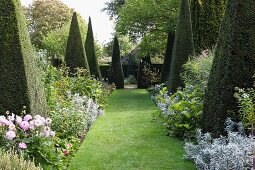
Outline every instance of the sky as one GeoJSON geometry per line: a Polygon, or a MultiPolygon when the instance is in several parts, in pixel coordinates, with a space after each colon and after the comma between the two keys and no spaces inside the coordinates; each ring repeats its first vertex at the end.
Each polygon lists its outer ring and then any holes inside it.
{"type": "MultiPolygon", "coordinates": [[[[112,33],[114,32],[113,27],[113,22],[109,20],[109,18],[105,12],[101,12],[101,10],[104,6],[105,1],[106,2],[110,0],[60,0],[63,2],[71,8],[74,8],[77,12],[81,14],[81,15],[85,20],[88,24],[88,20],[89,16],[90,16],[92,20],[92,24],[94,35],[99,42],[105,44],[103,43],[109,42],[112,37],[112,33]]],[[[28,6],[32,1],[33,0],[21,0],[22,5],[28,6]]]]}

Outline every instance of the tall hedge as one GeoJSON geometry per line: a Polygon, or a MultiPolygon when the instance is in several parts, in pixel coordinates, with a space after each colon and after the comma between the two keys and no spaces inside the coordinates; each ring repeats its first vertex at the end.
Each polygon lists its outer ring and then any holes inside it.
{"type": "Polygon", "coordinates": [[[94,75],[97,79],[101,80],[102,78],[102,77],[98,63],[95,51],[94,39],[92,27],[91,18],[89,17],[88,29],[85,44],[85,49],[86,55],[88,62],[90,70],[91,75],[94,75]]]}
{"type": "Polygon", "coordinates": [[[148,88],[150,84],[151,83],[147,81],[149,81],[146,76],[144,71],[145,67],[148,69],[150,69],[151,63],[150,55],[148,54],[146,57],[142,58],[139,64],[139,66],[137,76],[137,87],[142,89],[144,88],[148,88]]]}
{"type": "Polygon", "coordinates": [[[35,54],[33,50],[27,29],[25,17],[23,13],[23,9],[19,0],[1,0],[0,7],[0,73],[1,71],[0,78],[1,83],[0,88],[0,114],[4,114],[7,110],[16,114],[20,114],[24,105],[28,113],[33,114],[46,114],[46,101],[40,74],[36,67],[35,54]]]}
{"type": "Polygon", "coordinates": [[[113,52],[112,56],[111,73],[110,83],[114,83],[115,84],[117,89],[125,88],[124,87],[124,78],[122,65],[120,59],[120,49],[118,40],[116,36],[115,35],[114,41],[113,52]]]}
{"type": "Polygon", "coordinates": [[[161,75],[161,80],[160,78],[161,83],[166,83],[169,77],[170,68],[171,64],[172,54],[174,42],[174,37],[175,37],[174,33],[170,32],[169,31],[168,35],[166,51],[164,61],[162,68],[161,75]]]}
{"type": "Polygon", "coordinates": [[[219,37],[215,51],[215,57],[210,75],[209,77],[208,88],[205,96],[203,113],[202,118],[202,124],[205,131],[211,132],[214,136],[218,136],[224,133],[224,122],[227,117],[231,117],[235,119],[239,118],[238,111],[237,102],[234,97],[235,87],[246,88],[252,87],[254,82],[253,76],[255,72],[255,6],[255,0],[238,1],[236,0],[229,0],[226,9],[225,17],[220,32],[219,37]]]}
{"type": "Polygon", "coordinates": [[[70,26],[70,30],[67,42],[66,52],[65,57],[65,62],[67,67],[70,67],[71,72],[74,72],[76,68],[83,68],[87,70],[90,75],[90,71],[84,48],[82,41],[81,35],[78,22],[77,15],[74,11],[72,18],[71,24],[70,26]]]}
{"type": "Polygon", "coordinates": [[[173,49],[171,65],[168,84],[168,88],[172,94],[173,93],[176,92],[177,88],[180,87],[184,87],[184,82],[182,81],[181,74],[183,70],[183,66],[188,60],[189,56],[195,55],[194,54],[194,48],[192,32],[191,16],[190,15],[189,1],[187,0],[181,0],[181,4],[178,22],[177,24],[177,28],[175,36],[174,46],[173,49]]]}
{"type": "Polygon", "coordinates": [[[223,17],[224,17],[225,5],[226,0],[203,0],[202,11],[200,20],[200,24],[199,26],[200,28],[199,33],[200,31],[201,43],[200,41],[201,48],[211,48],[215,46],[216,44],[219,33],[219,32],[223,17]]]}

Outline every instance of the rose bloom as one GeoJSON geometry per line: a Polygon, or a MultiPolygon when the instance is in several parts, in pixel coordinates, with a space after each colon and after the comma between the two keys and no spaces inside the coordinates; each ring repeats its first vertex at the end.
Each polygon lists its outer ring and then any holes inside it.
{"type": "Polygon", "coordinates": [[[63,151],[64,155],[65,156],[69,154],[69,151],[67,150],[65,150],[63,151]]]}
{"type": "Polygon", "coordinates": [[[19,144],[19,148],[22,149],[26,149],[27,147],[27,146],[24,142],[20,142],[19,144]]]}
{"type": "Polygon", "coordinates": [[[28,130],[30,126],[28,122],[27,121],[23,121],[20,123],[20,127],[24,130],[26,130],[24,131],[28,130]]]}
{"type": "Polygon", "coordinates": [[[32,118],[32,116],[28,114],[24,116],[24,121],[30,121],[32,118]]]}
{"type": "Polygon", "coordinates": [[[15,132],[10,130],[11,131],[7,131],[6,134],[7,135],[5,135],[8,140],[12,140],[16,137],[16,133],[15,132]]]}

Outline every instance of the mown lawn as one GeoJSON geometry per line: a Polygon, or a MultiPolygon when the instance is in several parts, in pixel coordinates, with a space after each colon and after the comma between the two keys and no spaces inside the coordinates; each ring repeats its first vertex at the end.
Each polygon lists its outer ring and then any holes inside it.
{"type": "Polygon", "coordinates": [[[184,153],[181,142],[178,139],[169,137],[164,135],[164,128],[157,123],[151,121],[149,114],[155,112],[157,108],[149,97],[148,93],[145,90],[135,89],[116,90],[110,98],[110,103],[106,109],[106,113],[97,120],[87,135],[86,138],[72,162],[69,168],[71,170],[102,170],[106,169],[113,170],[117,169],[122,170],[136,169],[149,170],[161,169],[184,170],[190,170],[195,169],[191,162],[183,160],[183,153],[184,153]]]}

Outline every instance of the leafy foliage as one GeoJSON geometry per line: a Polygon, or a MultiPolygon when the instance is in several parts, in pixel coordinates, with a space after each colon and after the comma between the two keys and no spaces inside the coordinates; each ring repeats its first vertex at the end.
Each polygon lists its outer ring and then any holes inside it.
{"type": "Polygon", "coordinates": [[[71,20],[72,14],[74,11],[66,5],[59,0],[36,0],[32,2],[32,3],[29,7],[25,9],[28,26],[31,37],[32,43],[33,44],[38,48],[43,48],[42,41],[43,37],[47,35],[50,31],[57,29],[59,29],[71,20]]]}
{"type": "Polygon", "coordinates": [[[226,122],[227,137],[222,137],[213,139],[209,133],[204,134],[203,135],[199,129],[196,136],[197,142],[196,144],[190,143],[185,143],[185,149],[186,153],[185,158],[194,161],[198,170],[209,170],[218,169],[222,170],[235,169],[252,169],[253,165],[252,158],[254,144],[254,140],[250,137],[247,137],[243,132],[243,128],[242,123],[237,123],[232,122],[229,118],[226,122]],[[237,126],[239,131],[235,132],[234,130],[234,126],[237,126]]]}

